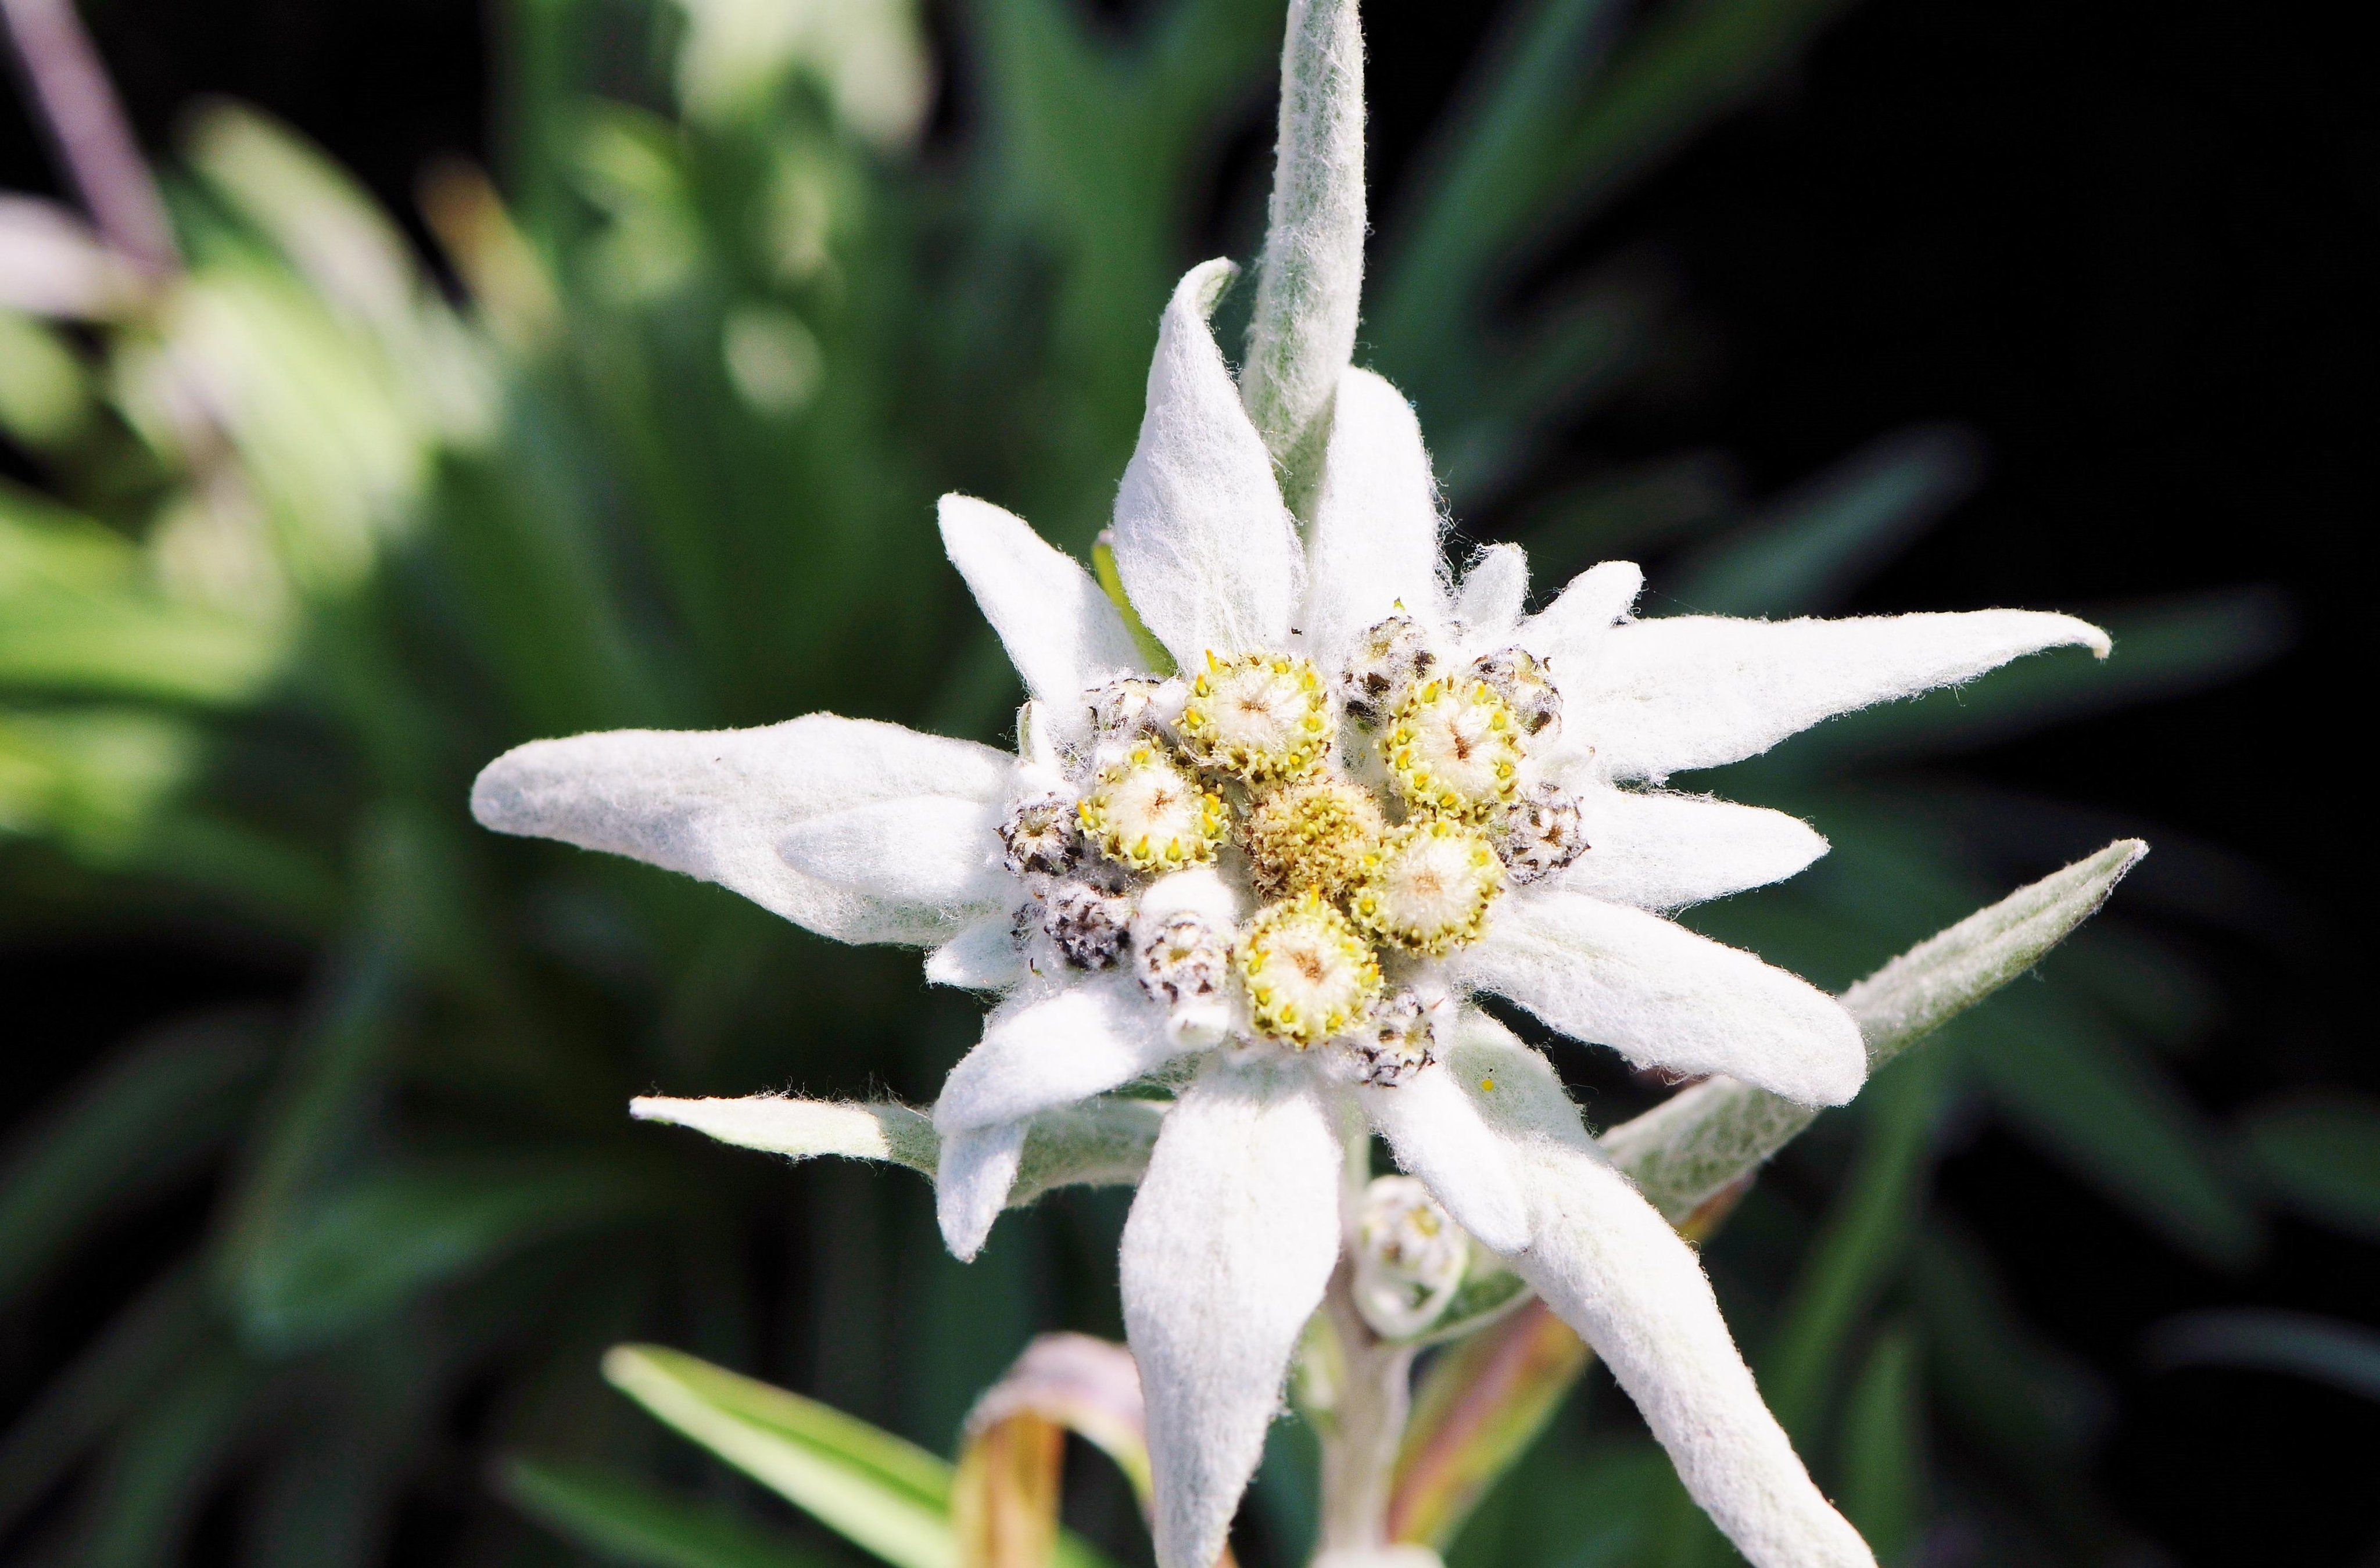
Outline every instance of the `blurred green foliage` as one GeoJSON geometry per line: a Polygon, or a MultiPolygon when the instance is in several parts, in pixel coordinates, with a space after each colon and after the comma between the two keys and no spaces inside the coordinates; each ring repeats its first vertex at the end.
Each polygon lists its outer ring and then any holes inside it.
{"type": "MultiPolygon", "coordinates": [[[[686,1460],[594,1375],[603,1346],[646,1337],[795,1382],[933,1448],[1037,1325],[1113,1331],[1114,1204],[1071,1197],[1011,1224],[970,1270],[941,1258],[921,1192],[853,1171],[780,1172],[625,1118],[633,1093],[929,1092],[973,1027],[970,1005],[926,993],[907,956],[827,948],[722,893],[635,867],[480,833],[463,808],[480,763],[524,738],[605,727],[741,725],[824,708],[996,737],[1017,692],[936,547],[930,502],[948,488],[987,494],[1086,553],[1133,442],[1157,310],[1207,220],[1222,147],[1259,112],[1281,18],[1260,0],[1163,0],[1121,29],[1061,0],[978,0],[952,13],[965,110],[951,135],[921,139],[933,65],[899,0],[796,9],[694,0],[514,0],[501,11],[502,168],[431,170],[422,188],[438,271],[338,169],[284,128],[227,106],[197,120],[167,186],[188,269],[79,326],[0,310],[0,424],[45,484],[0,488],[0,917],[12,933],[209,929],[297,956],[308,979],[296,1005],[176,1019],[94,1063],[0,1153],[0,1314],[23,1314],[164,1193],[207,1191],[208,1220],[157,1253],[0,1438],[0,1519],[30,1563],[176,1562],[211,1503],[236,1499],[232,1554],[259,1568],[410,1561],[565,1561],[552,1521],[617,1562],[756,1563],[831,1555],[720,1512],[733,1485],[686,1460]]],[[[2011,1307],[1985,1257],[1927,1203],[1944,1118],[1980,1100],[2172,1244],[2216,1264],[2253,1253],[2261,1193],[2368,1231],[2375,1176],[2322,1150],[2367,1147],[2369,1109],[2295,1103],[2256,1117],[2235,1146],[2190,1110],[2156,1064],[2204,1021],[2204,985],[2139,934],[2114,930],[2059,957],[2060,986],[2014,989],[1805,1141],[1711,1256],[1736,1325],[1820,1477],[1887,1551],[1922,1542],[1947,1488],[1930,1456],[1961,1455],[1949,1491],[1994,1523],[1994,1561],[2097,1562],[2121,1535],[2080,1481],[2098,1395],[2011,1307]]],[[[1789,63],[1840,0],[1696,0],[1627,21],[1612,0],[1530,0],[1511,9],[1402,188],[1382,192],[1364,353],[1419,403],[1455,517],[1526,542],[1547,584],[1601,556],[1692,542],[1658,602],[1778,616],[1829,609],[1964,492],[1973,454],[1941,431],[1890,436],[1779,502],[1750,505],[1705,457],[1553,486],[1546,457],[1649,360],[1671,307],[1657,276],[1547,261],[1632,179],[1789,63]]],[[[1833,985],[1997,895],[1981,845],[2029,809],[1903,765],[2228,675],[2277,645],[2274,606],[2242,595],[2108,610],[2117,662],[2049,657],[1958,693],[1853,718],[1732,772],[1725,792],[1815,820],[1835,852],[1790,888],[1702,912],[1701,926],[1833,985]]],[[[1491,1495],[1454,1561],[1573,1565],[1716,1561],[1724,1551],[1601,1392],[1491,1495]]],[[[1276,1469],[1258,1491],[1259,1557],[1288,1562],[1310,1526],[1298,1482],[1276,1469]]],[[[1222,225],[1253,239],[1259,190],[1222,191],[1222,225]]]]}

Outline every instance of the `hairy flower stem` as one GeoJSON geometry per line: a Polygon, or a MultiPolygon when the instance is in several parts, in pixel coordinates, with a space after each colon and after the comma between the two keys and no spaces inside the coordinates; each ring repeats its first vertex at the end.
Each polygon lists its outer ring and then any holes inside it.
{"type": "Polygon", "coordinates": [[[1388,1513],[1391,1485],[1411,1405],[1411,1369],[1415,1349],[1382,1340],[1362,1318],[1353,1299],[1353,1268],[1343,1258],[1326,1294],[1324,1307],[1341,1355],[1337,1403],[1322,1436],[1321,1501],[1317,1556],[1376,1553],[1389,1544],[1388,1513]]]}

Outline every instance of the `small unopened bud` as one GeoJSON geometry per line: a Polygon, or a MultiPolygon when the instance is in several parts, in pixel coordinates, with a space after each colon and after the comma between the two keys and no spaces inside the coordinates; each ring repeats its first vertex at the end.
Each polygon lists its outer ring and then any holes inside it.
{"type": "Polygon", "coordinates": [[[1359,1209],[1356,1229],[1354,1303],[1366,1322],[1386,1339],[1402,1339],[1423,1331],[1439,1315],[1461,1284],[1469,1261],[1469,1240],[1420,1181],[1407,1175],[1375,1178],[1367,1186],[1359,1209]]]}
{"type": "Polygon", "coordinates": [[[1409,986],[1378,1004],[1365,1024],[1342,1038],[1347,1074],[1356,1081],[1382,1087],[1397,1087],[1434,1062],[1435,1031],[1430,1011],[1418,992],[1409,986]]]}
{"type": "Polygon", "coordinates": [[[1439,662],[1420,625],[1411,617],[1398,614],[1375,625],[1364,634],[1336,683],[1339,695],[1348,715],[1370,728],[1381,724],[1402,701],[1411,684],[1429,677],[1439,662]]]}
{"type": "Polygon", "coordinates": [[[999,829],[1006,868],[1018,876],[1059,878],[1075,874],[1087,851],[1079,833],[1075,799],[1070,795],[1054,791],[1025,796],[1011,807],[999,829]]]}
{"type": "Polygon", "coordinates": [[[1168,1026],[1179,1036],[1219,1040],[1230,1024],[1229,981],[1232,945],[1229,930],[1219,930],[1198,912],[1184,909],[1136,922],[1134,941],[1135,975],[1145,993],[1167,1013],[1168,1026]]]}
{"type": "Polygon", "coordinates": [[[1522,794],[1494,828],[1491,837],[1513,883],[1524,885],[1551,877],[1574,863],[1588,848],[1577,803],[1570,794],[1551,784],[1540,783],[1522,794]]]}
{"type": "Polygon", "coordinates": [[[1171,726],[1180,718],[1187,690],[1179,679],[1161,681],[1151,677],[1128,676],[1112,679],[1088,689],[1084,695],[1094,724],[1095,737],[1099,743],[1127,743],[1171,726]]]}
{"type": "Polygon", "coordinates": [[[1469,677],[1486,683],[1510,704],[1525,735],[1549,741],[1560,731],[1561,697],[1548,677],[1546,664],[1524,650],[1513,646],[1478,658],[1469,668],[1469,677]]]}
{"type": "Polygon", "coordinates": [[[1069,880],[1051,888],[1044,898],[1042,926],[1067,963],[1084,969],[1101,970],[1115,966],[1126,950],[1135,903],[1130,895],[1086,881],[1069,880]]]}

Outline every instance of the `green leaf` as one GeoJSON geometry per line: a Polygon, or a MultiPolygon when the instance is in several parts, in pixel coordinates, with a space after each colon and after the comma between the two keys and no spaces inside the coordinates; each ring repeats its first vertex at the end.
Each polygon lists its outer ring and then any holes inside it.
{"type": "Polygon", "coordinates": [[[1842,1423],[1840,1506],[1882,1563],[1900,1561],[1915,1546],[1925,1523],[1926,1426],[1916,1337],[1906,1325],[1897,1325],[1879,1334],[1849,1392],[1842,1423]]]}
{"type": "Polygon", "coordinates": [[[187,1362],[217,1330],[200,1269],[190,1262],[177,1265],[100,1329],[94,1340],[48,1382],[0,1437],[0,1534],[4,1532],[113,1429],[140,1409],[176,1367],[187,1362]]]}
{"type": "Polygon", "coordinates": [[[85,364],[56,330],[14,310],[0,307],[0,431],[36,451],[66,445],[86,428],[95,405],[85,364]]]}
{"type": "Polygon", "coordinates": [[[226,1348],[200,1357],[140,1412],[140,1418],[119,1434],[85,1500],[86,1539],[78,1568],[144,1568],[176,1560],[213,1479],[237,1457],[234,1438],[249,1410],[257,1381],[253,1368],[226,1348]]]}
{"type": "Polygon", "coordinates": [[[949,1519],[952,1466],[920,1448],[823,1404],[659,1346],[623,1345],[605,1355],[605,1378],[666,1425],[783,1496],[838,1533],[897,1568],[957,1568],[956,1542],[949,1519]]]}
{"type": "Polygon", "coordinates": [[[186,1180],[225,1141],[250,1107],[267,1055],[263,1033],[253,1018],[225,1017],[167,1029],[127,1050],[70,1091],[67,1103],[39,1119],[11,1148],[0,1171],[0,1307],[38,1280],[85,1232],[120,1207],[186,1180]]]}
{"type": "Polygon", "coordinates": [[[637,1173],[609,1160],[480,1157],[375,1173],[349,1185],[333,1188],[298,1206],[272,1241],[252,1257],[243,1275],[240,1302],[246,1329],[259,1343],[279,1351],[322,1343],[394,1313],[421,1295],[483,1269],[499,1257],[562,1233],[615,1222],[654,1201],[637,1173]]]}
{"type": "Polygon", "coordinates": [[[1093,545],[1092,557],[1097,580],[1123,618],[1135,646],[1149,669],[1161,675],[1171,674],[1176,669],[1172,654],[1148,628],[1125,591],[1110,538],[1104,531],[1093,545]]]}
{"type": "Polygon", "coordinates": [[[2373,1401],[2380,1401],[2380,1333],[2361,1325],[2304,1313],[2260,1309],[2217,1309],[2182,1315],[2155,1325],[2145,1337],[2144,1349],[2152,1365],[2165,1367],[2213,1366],[2291,1373],[2373,1401]]]}
{"type": "Polygon", "coordinates": [[[202,741],[197,728],[176,718],[138,710],[90,709],[32,712],[0,711],[0,833],[53,836],[75,857],[100,869],[115,869],[138,853],[152,827],[196,771],[202,741]]]}
{"type": "Polygon", "coordinates": [[[1990,1254],[1937,1216],[1931,1219],[1912,1251],[1907,1276],[1911,1299],[1924,1320],[1928,1385],[1960,1437],[2022,1489],[2026,1512],[2066,1540],[2076,1562],[2096,1560],[2122,1533],[2092,1499],[2084,1476],[2113,1402],[2087,1367],[2047,1341],[2028,1322],[1995,1270],[1990,1254]]]}
{"type": "Polygon", "coordinates": [[[2282,1199],[2307,1215],[2359,1234],[2380,1238],[2380,1100],[2341,1093],[2296,1097],[2258,1107],[2248,1114],[2241,1125],[2246,1146],[2265,1185],[2282,1199]]]}
{"type": "MultiPolygon", "coordinates": [[[[1849,989],[1842,1000],[1862,1028],[1873,1073],[1963,1010],[1973,1007],[2036,963],[2095,911],[2146,848],[2128,839],[2023,888],[1929,939],[1849,989]]],[[[1602,1145],[1664,1213],[1678,1222],[1732,1183],[1742,1179],[1808,1125],[1816,1113],[1777,1095],[1727,1078],[1714,1078],[1602,1135],[1602,1145]]]]}
{"type": "Polygon", "coordinates": [[[496,1484],[503,1495],[523,1513],[604,1561],[641,1568],[805,1568],[820,1560],[793,1542],[725,1512],[650,1486],[629,1475],[595,1466],[515,1459],[501,1466],[496,1484]]]}
{"type": "Polygon", "coordinates": [[[1924,1057],[1868,1088],[1860,1098],[1866,1122],[1862,1148],[1848,1184],[1835,1199],[1786,1304],[1783,1319],[1762,1367],[1761,1388],[1779,1421],[1800,1444],[1811,1441],[1826,1414],[1830,1386],[1862,1319],[1895,1273],[1922,1207],[1946,1058],[1937,1053],[1924,1057]]]}
{"type": "Polygon", "coordinates": [[[1511,237],[1530,221],[1543,188],[1541,167],[1552,147],[1545,129],[1571,111],[1593,82],[1622,7],[1609,0],[1539,0],[1511,11],[1463,84],[1448,123],[1407,181],[1408,207],[1390,227],[1381,272],[1367,315],[1366,334],[1394,373],[1433,379],[1461,356],[1491,271],[1509,252],[1511,237]]]}
{"type": "Polygon", "coordinates": [[[2128,1046],[2086,1016],[2062,1008],[2048,998],[2026,996],[2019,1005],[1973,1020],[1970,1056],[1974,1071],[2002,1111],[2055,1158],[2177,1245],[2216,1267],[2240,1268],[2252,1258],[2262,1242],[2256,1216],[2228,1177],[2212,1128],[2166,1078],[2139,1060],[2128,1046]]]}
{"type": "Polygon", "coordinates": [[[1824,472],[1764,516],[1704,549],[1687,561],[1670,596],[1691,614],[1779,617],[1831,611],[1856,584],[1930,525],[1972,488],[1980,464],[1973,439],[1955,428],[1917,427],[1880,439],[1824,472]]]}

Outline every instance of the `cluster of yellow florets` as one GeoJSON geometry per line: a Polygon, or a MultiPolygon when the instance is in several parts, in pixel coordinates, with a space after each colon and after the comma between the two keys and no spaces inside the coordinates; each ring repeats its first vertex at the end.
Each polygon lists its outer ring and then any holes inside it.
{"type": "MultiPolygon", "coordinates": [[[[1334,698],[1312,662],[1293,655],[1208,653],[1185,687],[1172,686],[1178,716],[1167,721],[1148,683],[1111,683],[1090,696],[1107,760],[1075,809],[1083,837],[1111,862],[1150,876],[1210,862],[1234,826],[1257,896],[1269,901],[1234,942],[1214,942],[1210,968],[1228,963],[1245,987],[1248,1024],[1257,1033],[1301,1051],[1335,1037],[1369,1038],[1383,991],[1383,955],[1439,956],[1482,936],[1489,906],[1513,879],[1492,834],[1514,811],[1525,744],[1559,723],[1559,699],[1537,662],[1517,650],[1478,662],[1460,675],[1439,675],[1419,626],[1400,616],[1373,630],[1340,687],[1350,714],[1371,726],[1403,821],[1392,826],[1378,794],[1339,771],[1334,698]]],[[[1426,1064],[1428,1045],[1405,1040],[1396,1043],[1426,1064]]]]}
{"type": "Polygon", "coordinates": [[[1485,833],[1475,825],[1444,816],[1419,816],[1393,832],[1369,864],[1349,904],[1355,923],[1378,940],[1417,954],[1437,956],[1478,938],[1484,930],[1488,908],[1505,885],[1504,867],[1485,833]]]}
{"type": "Polygon", "coordinates": [[[1402,798],[1415,809],[1475,821],[1487,820],[1510,805],[1518,793],[1524,728],[1509,702],[1486,681],[1437,678],[1415,684],[1391,716],[1379,746],[1402,798]]]}
{"type": "Polygon", "coordinates": [[[1326,774],[1274,788],[1257,798],[1240,829],[1240,839],[1248,857],[1256,891],[1265,898],[1277,898],[1309,890],[1336,901],[1353,886],[1375,857],[1387,826],[1379,806],[1370,792],[1344,779],[1326,774]]]}
{"type": "Polygon", "coordinates": [[[1203,786],[1156,747],[1145,744],[1134,747],[1123,759],[1100,768],[1093,788],[1080,802],[1076,809],[1084,834],[1108,857],[1141,872],[1163,873],[1210,861],[1228,827],[1229,809],[1220,794],[1203,786]]]}
{"type": "Polygon", "coordinates": [[[1259,1031],[1303,1050],[1343,1032],[1366,1016],[1382,989],[1382,978],[1374,951],[1338,908],[1312,890],[1269,907],[1254,918],[1239,948],[1239,966],[1248,995],[1253,1024],[1259,1031]]]}
{"type": "Polygon", "coordinates": [[[1252,784],[1302,777],[1327,759],[1333,738],[1330,703],[1319,674],[1309,661],[1293,656],[1256,654],[1225,657],[1209,650],[1203,669],[1192,678],[1185,709],[1177,725],[1193,761],[1252,784]]]}

